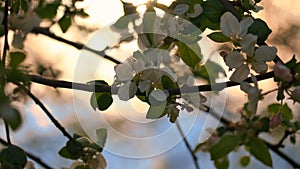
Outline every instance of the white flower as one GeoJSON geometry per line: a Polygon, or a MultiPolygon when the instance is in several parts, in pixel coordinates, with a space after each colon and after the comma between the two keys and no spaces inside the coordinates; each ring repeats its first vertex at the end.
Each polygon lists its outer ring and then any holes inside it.
{"type": "Polygon", "coordinates": [[[287,82],[289,82],[293,80],[293,75],[291,74],[291,70],[281,63],[279,62],[275,64],[274,69],[274,73],[276,77],[278,77],[283,80],[287,82]]]}
{"type": "Polygon", "coordinates": [[[189,9],[189,5],[187,4],[180,4],[176,5],[176,6],[173,10],[173,12],[172,10],[173,14],[180,15],[182,15],[186,13],[189,9]]]}
{"type": "Polygon", "coordinates": [[[133,78],[133,74],[132,72],[133,70],[131,66],[127,63],[122,63],[117,65],[116,64],[115,69],[116,75],[118,79],[119,80],[123,82],[126,81],[131,80],[133,78]]]}
{"type": "Polygon", "coordinates": [[[137,91],[137,86],[135,84],[130,81],[126,82],[124,85],[120,86],[120,87],[118,91],[118,96],[120,100],[126,101],[134,97],[137,91]]]}
{"type": "Polygon", "coordinates": [[[248,101],[249,101],[247,106],[247,110],[251,112],[253,114],[255,114],[257,110],[257,107],[260,95],[260,90],[258,89],[258,85],[255,77],[253,75],[252,80],[253,82],[254,80],[254,86],[252,86],[247,82],[242,82],[240,86],[241,90],[242,90],[248,94],[248,101]]]}
{"type": "Polygon", "coordinates": [[[292,99],[296,102],[299,102],[300,104],[300,86],[298,86],[292,91],[291,98],[292,99]]]}
{"type": "Polygon", "coordinates": [[[237,51],[235,51],[229,54],[225,57],[225,62],[227,66],[231,69],[236,69],[230,78],[230,80],[237,82],[241,82],[247,78],[250,72],[250,70],[248,64],[250,64],[252,69],[256,72],[260,74],[262,74],[266,72],[268,68],[266,62],[271,61],[276,57],[277,49],[274,47],[264,46],[260,46],[255,51],[254,56],[251,56],[247,55],[248,59],[245,58],[242,54],[237,51]]]}
{"type": "Polygon", "coordinates": [[[244,19],[240,22],[238,20],[231,12],[225,12],[222,16],[221,18],[220,25],[222,31],[225,36],[229,37],[233,40],[236,40],[241,38],[245,36],[247,33],[249,26],[254,22],[252,18],[250,17],[248,17],[244,19]]]}

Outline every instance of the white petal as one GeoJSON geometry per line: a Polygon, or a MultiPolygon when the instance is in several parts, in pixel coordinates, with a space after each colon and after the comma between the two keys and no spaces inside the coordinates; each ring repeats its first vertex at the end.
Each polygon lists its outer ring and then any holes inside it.
{"type": "Polygon", "coordinates": [[[126,63],[122,63],[116,66],[115,67],[116,77],[117,75],[118,80],[122,81],[126,81],[131,80],[133,76],[132,71],[132,69],[130,65],[126,63]]]}
{"type": "Polygon", "coordinates": [[[160,90],[154,90],[150,93],[149,98],[150,100],[151,96],[154,100],[155,98],[155,101],[160,102],[165,102],[167,99],[167,95],[164,91],[160,90]]]}
{"type": "Polygon", "coordinates": [[[257,42],[257,36],[250,34],[246,34],[248,35],[244,36],[241,42],[242,51],[243,51],[249,56],[253,56],[255,47],[255,45],[257,42]]]}
{"type": "Polygon", "coordinates": [[[245,64],[243,65],[236,70],[235,71],[230,78],[231,81],[238,82],[240,83],[247,78],[250,72],[250,70],[248,66],[248,65],[245,64]]]}
{"type": "Polygon", "coordinates": [[[189,9],[189,5],[187,4],[180,4],[176,6],[173,10],[173,14],[181,15],[186,13],[189,9]]]}
{"type": "Polygon", "coordinates": [[[248,110],[249,111],[254,114],[256,113],[257,109],[257,107],[258,101],[249,101],[247,108],[248,110]]]}
{"type": "Polygon", "coordinates": [[[143,82],[139,82],[138,86],[139,90],[143,93],[144,92],[149,88],[151,83],[147,81],[141,81],[143,82]]]}
{"type": "Polygon", "coordinates": [[[264,45],[265,46],[260,46],[257,50],[256,48],[255,55],[255,60],[259,62],[261,61],[263,62],[267,61],[271,61],[276,58],[277,48],[275,47],[271,47],[264,45]]]}
{"type": "Polygon", "coordinates": [[[226,12],[222,15],[221,20],[220,26],[223,33],[225,35],[228,37],[233,37],[237,36],[240,32],[240,28],[238,20],[235,16],[230,13],[232,12],[226,12]]]}
{"type": "Polygon", "coordinates": [[[120,100],[126,101],[130,99],[135,96],[135,95],[137,91],[137,86],[133,83],[129,81],[127,82],[122,86],[119,88],[118,92],[118,96],[120,100]]]}
{"type": "Polygon", "coordinates": [[[145,69],[145,64],[142,59],[138,59],[133,65],[135,72],[138,73],[143,70],[145,69]]]}
{"type": "Polygon", "coordinates": [[[252,87],[248,90],[247,94],[248,92],[248,97],[249,101],[256,101],[257,102],[258,101],[259,93],[258,89],[254,87],[252,87]]]}
{"type": "Polygon", "coordinates": [[[195,4],[193,8],[194,10],[194,12],[192,13],[188,13],[187,16],[191,18],[194,18],[198,16],[202,13],[203,9],[200,4],[195,4]]]}
{"type": "Polygon", "coordinates": [[[240,31],[239,35],[242,37],[246,35],[249,27],[253,24],[254,20],[250,17],[248,17],[244,19],[239,23],[240,27],[240,31]]]}
{"type": "Polygon", "coordinates": [[[263,62],[253,62],[251,65],[253,66],[251,68],[256,72],[260,74],[262,74],[266,72],[268,68],[267,64],[263,62]]]}
{"type": "Polygon", "coordinates": [[[237,51],[235,51],[231,53],[225,57],[225,61],[226,65],[230,67],[231,68],[238,68],[244,64],[245,60],[244,56],[237,51]]]}

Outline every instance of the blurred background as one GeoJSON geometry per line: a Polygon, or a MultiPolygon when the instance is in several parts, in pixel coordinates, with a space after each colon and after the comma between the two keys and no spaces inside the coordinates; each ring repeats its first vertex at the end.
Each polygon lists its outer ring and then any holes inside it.
{"type": "MultiPolygon", "coordinates": [[[[30,34],[25,41],[25,49],[29,55],[26,62],[33,62],[47,65],[57,72],[58,79],[70,81],[81,79],[82,84],[94,78],[105,79],[110,85],[113,81],[114,71],[114,63],[106,60],[101,61],[101,69],[96,74],[92,74],[88,67],[79,62],[82,52],[70,46],[41,35],[30,34]],[[73,74],[78,69],[82,70],[80,74],[73,74]]],[[[66,140],[42,112],[32,101],[28,100],[25,104],[21,103],[16,105],[22,110],[24,122],[19,130],[12,133],[12,139],[14,143],[37,155],[44,161],[57,168],[69,167],[72,161],[61,158],[57,153],[65,144],[66,140]]],[[[278,54],[284,61],[288,61],[294,53],[299,60],[300,52],[300,19],[300,1],[296,0],[264,0],[260,3],[265,9],[254,15],[266,21],[273,32],[269,38],[268,44],[278,47],[278,54]]],[[[85,134],[88,127],[93,128],[96,124],[89,124],[89,113],[94,113],[89,104],[89,93],[83,93],[81,98],[80,94],[68,89],[55,89],[32,83],[32,92],[40,98],[68,131],[85,134]],[[87,111],[86,115],[80,114],[87,111]]],[[[91,17],[84,19],[77,18],[75,24],[66,33],[62,33],[58,25],[52,27],[51,31],[57,35],[72,41],[86,44],[91,37],[95,36],[96,31],[103,28],[117,20],[123,13],[122,3],[118,0],[86,0],[79,4],[83,6],[91,17]],[[82,31],[82,27],[90,29],[82,31]]],[[[182,141],[164,153],[152,157],[140,159],[123,157],[104,150],[104,155],[108,164],[108,169],[128,168],[143,169],[164,169],[168,168],[175,169],[194,169],[193,160],[182,141]]],[[[128,107],[117,108],[113,107],[104,112],[95,112],[104,114],[105,118],[110,120],[109,124],[114,125],[116,130],[137,135],[149,132],[158,132],[163,129],[169,128],[171,124],[166,126],[165,121],[160,121],[154,129],[151,125],[144,128],[137,128],[133,126],[127,125],[126,119],[121,116],[130,114],[128,107]]],[[[221,94],[226,96],[225,109],[230,114],[226,116],[233,119],[238,118],[237,111],[246,101],[247,96],[236,87],[231,87],[221,94]]],[[[199,133],[203,132],[203,123],[208,117],[201,112],[191,130],[186,129],[187,139],[194,148],[199,141],[199,133]]],[[[127,151],[147,151],[148,146],[131,144],[124,140],[109,140],[117,149],[126,147],[127,151]]],[[[116,51],[112,51],[111,55],[116,57],[123,62],[137,47],[132,44],[126,44],[116,51]]],[[[300,145],[298,136],[298,142],[294,145],[288,145],[282,150],[300,164],[300,145]]],[[[198,152],[197,157],[201,168],[215,168],[208,153],[198,152]]],[[[239,163],[239,157],[247,153],[242,151],[230,154],[230,168],[242,168],[239,163]]],[[[272,153],[274,168],[292,168],[282,158],[272,153]]],[[[265,92],[276,87],[272,80],[266,80],[258,84],[265,92]]],[[[293,104],[290,100],[289,105],[293,110],[295,118],[300,119],[299,103],[293,104]]],[[[267,168],[252,157],[250,165],[245,168],[267,168]]],[[[147,110],[146,105],[130,102],[136,111],[143,112],[147,110]]],[[[112,39],[107,38],[99,41],[99,51],[103,45],[112,43],[112,39]]],[[[270,103],[276,102],[276,95],[267,95],[265,102],[270,103]]],[[[137,5],[147,2],[142,0],[128,1],[137,5]]],[[[267,108],[259,104],[259,112],[263,113],[267,108]]],[[[170,4],[172,0],[161,0],[160,3],[170,4]]],[[[4,139],[4,127],[2,127],[1,135],[4,139]]],[[[218,121],[208,120],[213,124],[218,121]]],[[[213,100],[222,103],[223,100],[213,100]]],[[[164,143],[169,140],[159,140],[164,143]]],[[[182,126],[188,125],[182,122],[182,126]]]]}

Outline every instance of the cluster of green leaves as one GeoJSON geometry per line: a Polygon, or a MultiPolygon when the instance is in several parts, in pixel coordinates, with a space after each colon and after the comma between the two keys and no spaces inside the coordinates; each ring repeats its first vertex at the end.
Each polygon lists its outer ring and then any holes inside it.
{"type": "Polygon", "coordinates": [[[88,138],[80,135],[74,134],[73,139],[68,141],[64,147],[59,151],[59,153],[62,157],[73,160],[77,160],[76,166],[75,169],[88,169],[99,168],[104,169],[106,166],[106,162],[104,158],[101,154],[102,151],[105,144],[106,139],[107,135],[107,130],[105,129],[97,129],[96,132],[97,138],[96,142],[94,142],[88,138]]]}
{"type": "Polygon", "coordinates": [[[85,17],[83,18],[88,17],[88,14],[82,8],[78,8],[75,6],[76,2],[80,2],[84,0],[72,0],[72,3],[66,4],[62,4],[64,3],[60,0],[48,1],[44,0],[40,0],[39,3],[38,7],[35,10],[35,11],[42,19],[46,19],[50,20],[54,23],[58,23],[61,29],[64,33],[68,30],[72,23],[72,19],[76,16],[85,17]],[[63,7],[64,7],[64,13],[62,17],[58,19],[57,17],[56,19],[57,13],[57,11],[60,6],[63,7]]]}

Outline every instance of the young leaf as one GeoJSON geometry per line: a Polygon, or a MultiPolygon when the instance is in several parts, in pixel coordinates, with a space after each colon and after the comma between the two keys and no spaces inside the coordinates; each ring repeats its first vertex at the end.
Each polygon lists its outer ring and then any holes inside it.
{"type": "Polygon", "coordinates": [[[179,86],[177,84],[173,82],[173,80],[168,76],[164,75],[161,77],[161,82],[164,90],[165,89],[169,89],[176,88],[179,86]]]}
{"type": "Polygon", "coordinates": [[[8,147],[1,151],[0,156],[1,169],[2,168],[8,168],[15,169],[24,168],[27,162],[27,160],[26,153],[22,149],[17,146],[13,145],[9,145],[8,147]]]}
{"type": "Polygon", "coordinates": [[[258,38],[257,43],[258,45],[262,45],[272,31],[264,21],[260,19],[255,19],[253,24],[248,28],[248,32],[254,35],[257,35],[258,38]]]}
{"type": "Polygon", "coordinates": [[[203,14],[211,21],[215,23],[220,22],[220,18],[223,14],[225,11],[225,9],[223,5],[217,0],[209,0],[202,3],[203,10],[203,14]]]}
{"type": "Polygon", "coordinates": [[[201,50],[198,44],[196,43],[188,46],[182,42],[178,42],[178,53],[181,58],[187,65],[193,69],[194,69],[196,65],[200,62],[202,57],[201,54],[201,50]]]}
{"type": "Polygon", "coordinates": [[[250,161],[250,157],[248,156],[244,156],[240,158],[240,163],[243,167],[247,167],[249,165],[250,161]]]}
{"type": "Polygon", "coordinates": [[[227,156],[225,156],[225,157],[218,160],[216,160],[215,159],[214,164],[217,169],[228,169],[229,167],[229,161],[227,156]]]}
{"type": "Polygon", "coordinates": [[[12,68],[16,68],[19,64],[25,60],[26,56],[24,53],[20,52],[11,52],[10,55],[10,61],[9,66],[12,68]]]}
{"type": "Polygon", "coordinates": [[[22,123],[22,119],[20,114],[19,111],[13,108],[5,101],[6,102],[2,102],[2,104],[0,106],[0,117],[14,130],[18,129],[18,128],[21,124],[22,123]]]}
{"type": "Polygon", "coordinates": [[[240,143],[240,138],[239,136],[229,135],[225,135],[215,144],[211,147],[209,151],[210,151],[211,157],[212,160],[216,160],[220,159],[225,156],[237,147],[240,143]]]}
{"type": "Polygon", "coordinates": [[[226,36],[221,32],[214,32],[208,35],[207,36],[212,40],[219,43],[229,42],[230,40],[230,38],[226,36]]]}
{"type": "Polygon", "coordinates": [[[36,13],[42,18],[52,19],[53,18],[56,16],[57,10],[60,4],[58,3],[50,3],[52,4],[48,4],[44,7],[41,7],[36,9],[36,13]]]}
{"type": "Polygon", "coordinates": [[[250,152],[255,158],[263,163],[268,166],[272,167],[272,159],[268,148],[264,142],[260,139],[258,138],[254,138],[250,143],[250,152]]]}
{"type": "Polygon", "coordinates": [[[97,141],[96,141],[99,146],[103,148],[105,144],[107,137],[107,129],[103,128],[99,129],[96,130],[97,141]]]}
{"type": "Polygon", "coordinates": [[[103,111],[109,108],[112,103],[113,103],[113,99],[110,93],[103,92],[101,93],[96,93],[97,102],[98,108],[99,110],[103,111]]]}
{"type": "Polygon", "coordinates": [[[70,27],[72,22],[71,17],[64,15],[58,22],[61,29],[64,34],[69,28],[70,27]]]}
{"type": "Polygon", "coordinates": [[[166,106],[166,102],[164,102],[160,105],[151,105],[148,110],[146,116],[147,119],[156,119],[162,117],[163,113],[164,114],[166,106]]]}

